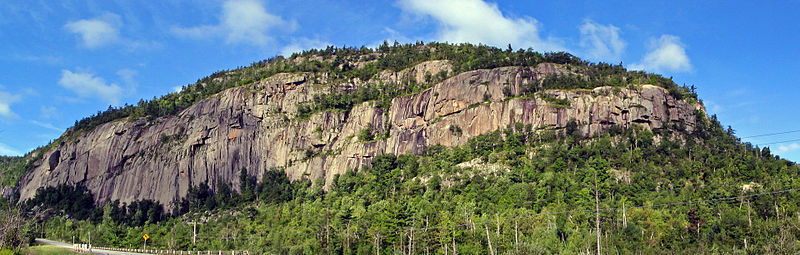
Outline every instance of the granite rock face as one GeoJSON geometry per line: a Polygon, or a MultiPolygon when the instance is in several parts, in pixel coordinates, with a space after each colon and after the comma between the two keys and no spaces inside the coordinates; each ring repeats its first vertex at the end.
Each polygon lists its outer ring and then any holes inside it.
{"type": "MultiPolygon", "coordinates": [[[[680,123],[690,130],[695,126],[695,110],[703,110],[701,104],[694,105],[671,97],[665,89],[644,84],[633,89],[602,87],[591,90],[556,90],[544,91],[537,95],[517,96],[525,85],[539,82],[545,76],[567,72],[554,64],[541,64],[536,67],[505,67],[464,72],[436,84],[431,88],[413,95],[395,98],[388,109],[376,108],[371,101],[358,105],[348,112],[330,111],[316,113],[306,120],[295,119],[297,105],[312,100],[315,94],[327,92],[315,83],[320,81],[319,74],[279,74],[247,86],[232,88],[195,104],[176,115],[154,119],[126,119],[104,124],[81,134],[71,141],[58,144],[45,154],[34,170],[21,177],[19,188],[22,200],[33,197],[38,187],[82,183],[92,191],[99,203],[114,200],[125,202],[146,199],[156,200],[170,207],[187,193],[189,187],[206,182],[213,188],[220,181],[238,187],[240,169],[244,168],[259,179],[268,168],[282,168],[291,179],[321,180],[330,185],[334,176],[370,163],[374,156],[385,153],[421,153],[427,146],[438,145],[451,146],[463,144],[471,137],[507,127],[518,122],[543,130],[558,130],[574,119],[583,134],[590,135],[616,125],[624,127],[638,125],[650,129],[659,128],[670,122],[680,123]],[[359,141],[357,133],[366,128],[389,134],[388,138],[370,142],[359,141]],[[542,93],[549,97],[569,100],[568,106],[551,104],[542,97],[542,93]],[[454,125],[461,129],[458,134],[450,130],[454,125]]],[[[379,74],[376,79],[394,83],[408,78],[423,82],[433,74],[453,72],[446,61],[430,61],[400,72],[379,74]]],[[[339,87],[357,87],[361,82],[355,81],[339,87]]]]}

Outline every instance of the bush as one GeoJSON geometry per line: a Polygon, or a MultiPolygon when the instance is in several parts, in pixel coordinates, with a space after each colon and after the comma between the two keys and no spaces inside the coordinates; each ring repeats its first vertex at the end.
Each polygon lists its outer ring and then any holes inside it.
{"type": "Polygon", "coordinates": [[[370,126],[360,130],[358,134],[358,137],[359,141],[364,142],[370,142],[375,140],[375,135],[374,135],[372,130],[371,125],[370,126]]]}

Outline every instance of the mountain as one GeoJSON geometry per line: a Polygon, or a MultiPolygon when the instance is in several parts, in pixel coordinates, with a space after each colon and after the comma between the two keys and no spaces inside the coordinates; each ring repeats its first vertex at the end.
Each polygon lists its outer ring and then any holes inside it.
{"type": "MultiPolygon", "coordinates": [[[[293,180],[323,181],[328,187],[335,175],[370,164],[371,158],[381,154],[418,154],[431,145],[459,146],[471,137],[504,128],[516,123],[533,126],[537,130],[561,130],[572,120],[582,135],[589,136],[615,126],[639,125],[649,130],[680,122],[690,132],[695,124],[695,111],[704,111],[702,104],[674,98],[666,89],[640,81],[624,86],[588,86],[584,88],[556,89],[544,88],[544,81],[558,77],[580,77],[600,68],[542,61],[534,65],[475,68],[456,72],[451,60],[420,60],[400,70],[382,70],[365,80],[323,71],[283,72],[245,82],[234,73],[247,73],[277,65],[318,63],[340,69],[355,68],[379,61],[386,53],[309,54],[256,67],[226,72],[211,80],[198,83],[195,87],[215,86],[209,83],[231,83],[243,85],[225,89],[178,112],[164,116],[126,117],[81,130],[72,129],[55,144],[40,152],[44,156],[20,179],[19,192],[22,200],[31,199],[40,187],[82,183],[92,192],[100,205],[113,199],[128,203],[137,200],[154,200],[170,207],[187,195],[189,188],[206,182],[214,190],[217,183],[230,183],[238,189],[240,168],[260,179],[269,168],[280,168],[293,180]],[[393,95],[380,95],[377,100],[359,100],[342,109],[327,105],[303,116],[297,109],[318,104],[330,94],[356,98],[361,93],[386,93],[387,90],[400,90],[393,95]],[[362,131],[371,134],[369,139],[359,139],[362,131]]],[[[435,51],[436,46],[420,46],[418,51],[435,51]]],[[[177,97],[192,96],[191,92],[185,92],[177,97]]]]}
{"type": "Polygon", "coordinates": [[[377,49],[330,47],[257,62],[247,67],[221,71],[163,97],[107,110],[78,121],[57,140],[20,158],[0,158],[6,193],[18,194],[20,209],[49,216],[40,222],[49,238],[65,240],[80,233],[95,232],[94,242],[111,247],[140,246],[142,232],[152,236],[147,245],[167,249],[196,250],[245,249],[257,254],[339,253],[453,253],[472,254],[509,253],[534,254],[593,252],[598,239],[606,253],[795,253],[800,250],[799,194],[795,179],[800,173],[798,165],[742,141],[712,115],[708,116],[693,87],[680,86],[663,77],[610,64],[588,62],[567,53],[541,53],[468,44],[381,44],[377,49]],[[202,224],[195,239],[190,221],[202,224]]]}

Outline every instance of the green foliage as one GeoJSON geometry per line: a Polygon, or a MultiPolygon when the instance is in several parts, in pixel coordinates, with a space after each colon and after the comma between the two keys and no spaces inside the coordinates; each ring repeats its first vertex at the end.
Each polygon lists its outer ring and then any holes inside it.
{"type": "Polygon", "coordinates": [[[0,156],[0,186],[16,186],[19,178],[28,168],[27,163],[24,157],[8,156],[0,156]]]}
{"type": "Polygon", "coordinates": [[[358,134],[358,140],[361,142],[370,142],[374,141],[375,137],[375,136],[373,133],[371,126],[369,126],[360,130],[358,134]]]}
{"type": "Polygon", "coordinates": [[[547,102],[549,106],[557,108],[569,108],[571,105],[570,100],[565,98],[558,98],[550,94],[546,93],[539,93],[539,97],[546,101],[547,102]]]}
{"type": "MultiPolygon", "coordinates": [[[[79,253],[73,251],[67,248],[63,248],[51,245],[36,245],[38,246],[33,246],[26,248],[22,254],[35,255],[74,255],[79,253]]],[[[0,252],[0,255],[5,254],[5,253],[0,252]]],[[[12,252],[7,254],[13,254],[12,252]]]]}
{"type": "Polygon", "coordinates": [[[49,213],[57,215],[67,215],[79,219],[89,219],[98,216],[95,209],[94,202],[94,198],[89,190],[81,184],[73,185],[62,184],[55,186],[41,187],[37,189],[35,196],[31,199],[25,201],[26,209],[38,208],[43,211],[49,211],[49,213]]]}
{"type": "Polygon", "coordinates": [[[463,132],[460,126],[456,125],[452,125],[448,128],[451,133],[456,136],[460,136],[464,133],[463,132]]]}
{"type": "Polygon", "coordinates": [[[265,172],[261,182],[257,182],[256,177],[249,175],[247,169],[241,168],[239,177],[240,191],[235,191],[229,183],[218,182],[214,190],[205,182],[189,188],[187,196],[178,203],[174,209],[173,216],[178,216],[192,211],[196,212],[209,211],[234,207],[244,203],[248,203],[256,201],[271,203],[278,203],[287,201],[293,198],[296,185],[305,185],[301,182],[292,184],[286,175],[282,170],[275,168],[270,169],[265,172]]]}
{"type": "Polygon", "coordinates": [[[150,200],[133,201],[129,204],[121,203],[116,200],[107,202],[104,207],[95,207],[94,198],[92,194],[84,185],[79,183],[75,185],[61,184],[57,186],[37,189],[35,196],[31,199],[24,201],[24,208],[29,211],[43,214],[43,217],[64,216],[79,220],[89,220],[95,222],[101,221],[107,218],[118,224],[123,224],[129,226],[141,226],[147,223],[156,223],[161,221],[167,217],[164,212],[163,206],[158,202],[150,200]]]}

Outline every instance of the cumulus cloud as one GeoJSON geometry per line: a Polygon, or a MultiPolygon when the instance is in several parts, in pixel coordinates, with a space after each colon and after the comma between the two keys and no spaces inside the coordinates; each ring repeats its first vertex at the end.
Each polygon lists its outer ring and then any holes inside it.
{"type": "Polygon", "coordinates": [[[580,46],[584,48],[588,57],[598,60],[610,62],[616,62],[620,60],[626,46],[626,42],[619,36],[620,30],[618,27],[611,25],[604,25],[598,24],[590,20],[586,20],[579,28],[581,36],[580,42],[580,46]]]}
{"type": "Polygon", "coordinates": [[[692,70],[692,65],[684,47],[679,37],[666,34],[657,39],[651,39],[648,46],[650,50],[639,63],[634,64],[630,66],[631,69],[652,71],[655,72],[663,72],[667,71],[678,72],[687,72],[692,70]]]}
{"type": "Polygon", "coordinates": [[[119,40],[119,27],[121,23],[120,16],[112,13],[107,13],[95,18],[80,20],[67,23],[64,27],[70,32],[79,35],[82,45],[88,48],[93,49],[113,43],[119,40]]]}
{"type": "Polygon", "coordinates": [[[9,93],[10,92],[0,91],[0,116],[7,118],[16,118],[19,116],[11,110],[11,105],[21,100],[21,96],[9,93]]]}
{"type": "Polygon", "coordinates": [[[791,143],[793,144],[785,145],[780,145],[777,149],[777,153],[784,153],[800,149],[800,144],[796,143],[791,143]]]}
{"type": "Polygon", "coordinates": [[[17,156],[21,156],[22,154],[21,152],[13,148],[12,147],[2,143],[0,143],[0,155],[17,156]]]}
{"type": "Polygon", "coordinates": [[[110,104],[114,105],[118,104],[122,95],[122,88],[116,84],[112,83],[108,84],[103,78],[97,77],[90,73],[73,72],[68,70],[62,70],[62,75],[58,83],[65,88],[73,91],[81,97],[96,97],[110,104]]]}
{"type": "Polygon", "coordinates": [[[219,24],[184,28],[182,27],[173,27],[172,32],[179,36],[194,38],[205,38],[211,36],[224,36],[227,43],[245,43],[259,46],[263,46],[267,44],[273,39],[269,34],[270,30],[278,28],[293,31],[297,25],[293,22],[286,21],[280,17],[269,13],[261,2],[254,0],[227,0],[222,7],[222,12],[219,24]]]}
{"type": "Polygon", "coordinates": [[[433,18],[438,24],[437,40],[455,43],[459,42],[480,43],[502,47],[509,44],[517,48],[525,48],[530,47],[539,51],[560,51],[565,49],[560,41],[550,38],[545,39],[539,36],[538,22],[534,19],[529,17],[523,18],[513,18],[505,16],[498,8],[496,4],[488,3],[481,0],[443,0],[439,1],[421,0],[400,0],[398,4],[404,11],[414,14],[433,18]]]}
{"type": "Polygon", "coordinates": [[[323,49],[327,47],[330,43],[324,41],[313,39],[302,38],[293,40],[290,44],[285,46],[281,49],[279,54],[285,57],[288,57],[295,53],[314,48],[323,49]]]}

